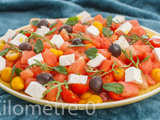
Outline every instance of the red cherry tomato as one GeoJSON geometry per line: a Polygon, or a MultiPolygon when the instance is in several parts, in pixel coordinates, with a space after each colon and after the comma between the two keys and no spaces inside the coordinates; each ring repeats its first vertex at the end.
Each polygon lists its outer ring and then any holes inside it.
{"type": "Polygon", "coordinates": [[[160,47],[160,39],[156,38],[150,38],[149,41],[154,47],[160,47]]]}
{"type": "Polygon", "coordinates": [[[72,84],[71,83],[70,88],[74,93],[81,94],[85,93],[89,88],[89,86],[81,84],[72,84]]]}
{"type": "Polygon", "coordinates": [[[25,32],[25,34],[28,38],[31,34],[31,33],[25,32]]]}
{"type": "Polygon", "coordinates": [[[110,91],[108,91],[108,93],[111,99],[116,100],[122,100],[126,98],[120,96],[120,95],[110,91]]]}
{"type": "Polygon", "coordinates": [[[65,88],[63,85],[62,88],[61,96],[64,101],[68,103],[75,103],[79,102],[80,98],[79,100],[79,97],[70,90],[65,88]]]}

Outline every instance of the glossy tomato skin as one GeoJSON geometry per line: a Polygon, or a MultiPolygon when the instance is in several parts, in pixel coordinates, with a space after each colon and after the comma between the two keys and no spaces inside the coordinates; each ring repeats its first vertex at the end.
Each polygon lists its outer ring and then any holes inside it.
{"type": "Polygon", "coordinates": [[[125,99],[125,98],[120,96],[120,95],[110,91],[108,91],[108,93],[111,99],[116,100],[116,101],[125,99]]]}
{"type": "Polygon", "coordinates": [[[149,41],[154,47],[160,47],[160,39],[156,38],[150,38],[149,41]]]}
{"type": "Polygon", "coordinates": [[[79,102],[80,98],[79,100],[79,97],[70,90],[65,88],[64,84],[62,87],[62,89],[61,96],[64,101],[68,103],[75,103],[79,102]]]}
{"type": "Polygon", "coordinates": [[[89,86],[82,84],[72,84],[71,83],[70,88],[74,93],[78,94],[82,94],[86,92],[89,88],[89,86]]]}

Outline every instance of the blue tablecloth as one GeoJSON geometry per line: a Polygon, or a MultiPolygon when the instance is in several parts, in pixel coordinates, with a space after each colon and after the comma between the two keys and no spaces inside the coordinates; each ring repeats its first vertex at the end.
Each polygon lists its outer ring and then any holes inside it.
{"type": "MultiPolygon", "coordinates": [[[[15,29],[28,24],[30,19],[34,17],[43,18],[58,18],[74,16],[84,10],[88,11],[93,16],[100,14],[104,17],[106,17],[109,15],[115,16],[117,14],[125,15],[127,19],[137,19],[141,25],[142,25],[157,31],[160,32],[160,9],[159,4],[160,6],[160,0],[65,0],[67,1],[59,0],[4,0],[0,0],[0,37],[10,28],[15,29]]],[[[63,111],[59,108],[57,112],[61,115],[56,114],[56,110],[48,111],[51,115],[46,115],[43,111],[43,107],[42,105],[39,112],[37,107],[33,114],[32,111],[28,111],[28,114],[26,113],[25,108],[26,105],[35,105],[20,99],[13,96],[1,89],[0,90],[0,120],[12,120],[10,119],[16,120],[21,119],[25,120],[40,119],[54,120],[63,119],[88,119],[95,120],[99,119],[116,120],[125,120],[123,119],[130,120],[156,120],[160,119],[160,93],[153,96],[147,99],[133,104],[115,108],[107,109],[96,110],[93,115],[87,115],[86,111],[74,111],[75,115],[70,115],[68,110],[63,111]],[[9,111],[11,108],[11,114],[9,111]]]]}

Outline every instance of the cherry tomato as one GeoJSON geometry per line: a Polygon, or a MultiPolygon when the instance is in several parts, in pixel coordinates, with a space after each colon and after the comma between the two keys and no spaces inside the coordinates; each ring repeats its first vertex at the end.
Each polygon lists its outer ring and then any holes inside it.
{"type": "Polygon", "coordinates": [[[18,59],[19,55],[19,51],[15,50],[9,50],[9,51],[5,56],[7,60],[14,61],[18,59]]]}
{"type": "Polygon", "coordinates": [[[160,47],[160,39],[156,38],[150,38],[149,41],[154,47],[160,47]]]}
{"type": "Polygon", "coordinates": [[[61,95],[63,100],[68,103],[75,103],[79,102],[80,98],[79,100],[79,97],[70,90],[65,88],[65,86],[62,86],[62,90],[61,95]]]}
{"type": "Polygon", "coordinates": [[[90,92],[86,92],[84,93],[80,96],[81,101],[82,100],[85,100],[91,96],[92,95],[94,95],[90,92]]]}
{"type": "Polygon", "coordinates": [[[28,32],[25,32],[25,35],[28,37],[32,34],[28,32]]]}
{"type": "Polygon", "coordinates": [[[120,95],[110,91],[108,91],[108,93],[111,99],[116,100],[122,100],[126,98],[120,96],[120,95]]]}
{"type": "Polygon", "coordinates": [[[160,80],[160,69],[156,68],[157,69],[153,69],[151,72],[151,76],[155,81],[159,82],[160,80]]]}
{"type": "Polygon", "coordinates": [[[70,88],[74,93],[78,94],[82,94],[86,92],[89,88],[89,86],[82,84],[72,84],[71,83],[70,88]]]}
{"type": "Polygon", "coordinates": [[[99,31],[101,34],[102,32],[103,25],[99,22],[94,22],[92,25],[96,27],[99,31]]]}
{"type": "Polygon", "coordinates": [[[97,103],[102,103],[103,101],[101,97],[97,95],[92,95],[87,99],[87,103],[90,102],[92,102],[96,104],[97,103]]]}
{"type": "Polygon", "coordinates": [[[114,71],[113,76],[116,81],[123,81],[125,76],[125,70],[120,68],[116,70],[118,73],[115,73],[114,71]]]}

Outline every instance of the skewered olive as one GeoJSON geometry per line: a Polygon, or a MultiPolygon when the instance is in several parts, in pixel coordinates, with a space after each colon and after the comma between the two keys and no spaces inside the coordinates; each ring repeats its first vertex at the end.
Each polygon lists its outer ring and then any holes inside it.
{"type": "Polygon", "coordinates": [[[19,49],[23,51],[26,50],[27,51],[31,51],[32,49],[32,48],[31,44],[27,42],[24,42],[19,45],[19,49]]]}
{"type": "Polygon", "coordinates": [[[60,27],[59,32],[60,33],[62,29],[67,29],[65,30],[69,33],[72,33],[73,31],[72,27],[69,25],[64,25],[60,27]]]}
{"type": "Polygon", "coordinates": [[[114,43],[112,43],[109,47],[108,49],[110,53],[111,52],[113,56],[118,57],[121,55],[121,48],[118,44],[114,43]]]}
{"type": "Polygon", "coordinates": [[[43,85],[51,81],[53,81],[53,77],[50,73],[46,73],[45,72],[38,74],[36,77],[37,82],[38,82],[43,85]]]}
{"type": "Polygon", "coordinates": [[[83,40],[80,38],[76,38],[72,41],[72,45],[74,45],[83,44],[83,40]]]}
{"type": "Polygon", "coordinates": [[[95,76],[91,78],[89,84],[89,88],[94,92],[98,94],[102,89],[103,81],[101,78],[102,77],[96,76],[95,76]]]}
{"type": "Polygon", "coordinates": [[[40,27],[43,26],[49,27],[49,24],[47,20],[46,19],[42,19],[38,21],[37,26],[38,28],[42,28],[40,27]]]}

